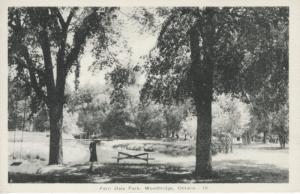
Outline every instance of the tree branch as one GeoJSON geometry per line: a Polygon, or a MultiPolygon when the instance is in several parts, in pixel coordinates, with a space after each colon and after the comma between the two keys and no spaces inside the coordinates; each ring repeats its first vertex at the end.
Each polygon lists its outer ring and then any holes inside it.
{"type": "Polygon", "coordinates": [[[57,7],[55,8],[51,8],[51,10],[55,15],[56,17],[57,15],[60,24],[64,32],[67,28],[68,29],[70,23],[75,13],[76,9],[77,10],[76,6],[75,8],[71,8],[71,9],[66,21],[65,20],[62,15],[59,9],[57,7]]]}
{"type": "Polygon", "coordinates": [[[68,27],[69,26],[72,19],[75,13],[78,8],[74,7],[76,8],[73,8],[71,9],[68,17],[66,21],[66,27],[68,27]]]}
{"type": "Polygon", "coordinates": [[[86,41],[86,39],[88,35],[90,32],[91,27],[88,23],[88,20],[94,17],[95,12],[96,13],[95,9],[90,15],[85,18],[82,24],[79,28],[78,31],[75,32],[73,40],[74,44],[74,46],[71,50],[69,54],[66,59],[67,71],[68,71],[76,60],[77,60],[81,50],[86,41]]]}
{"type": "Polygon", "coordinates": [[[57,7],[55,8],[51,8],[51,10],[58,18],[60,24],[63,30],[65,27],[66,23],[58,8],[57,7]]]}
{"type": "MultiPolygon", "coordinates": [[[[58,95],[58,100],[63,100],[64,94],[65,85],[67,72],[68,72],[68,63],[66,58],[65,60],[66,50],[65,52],[66,47],[66,43],[68,34],[68,29],[71,21],[74,15],[77,8],[72,8],[67,18],[66,22],[64,22],[63,27],[61,32],[62,34],[62,36],[58,53],[57,54],[57,67],[56,86],[56,90],[58,95]]],[[[58,12],[60,11],[58,10],[57,10],[58,12]]]]}
{"type": "Polygon", "coordinates": [[[163,24],[158,37],[158,40],[161,40],[167,30],[167,29],[172,22],[173,22],[174,18],[175,16],[176,18],[176,14],[171,13],[171,14],[166,20],[163,24]]]}
{"type": "Polygon", "coordinates": [[[47,103],[47,97],[43,90],[42,91],[42,87],[38,82],[35,74],[37,71],[33,67],[32,60],[31,62],[30,58],[24,56],[25,59],[27,63],[27,65],[24,61],[17,57],[15,58],[18,65],[23,67],[24,68],[28,69],[30,77],[30,84],[34,90],[37,95],[42,98],[43,101],[47,103]]]}
{"type": "MultiPolygon", "coordinates": [[[[44,61],[46,77],[47,89],[48,97],[53,98],[51,97],[54,92],[52,91],[55,91],[55,87],[53,69],[52,59],[51,55],[50,42],[48,35],[47,26],[47,20],[42,20],[38,22],[42,28],[42,31],[39,33],[40,43],[42,49],[44,61]]],[[[45,11],[43,14],[47,15],[48,13],[45,11]]]]}
{"type": "Polygon", "coordinates": [[[40,34],[41,41],[40,43],[42,48],[44,61],[46,77],[47,88],[51,90],[55,90],[54,76],[53,71],[53,67],[51,53],[50,46],[50,42],[49,40],[47,31],[44,28],[43,30],[40,34]]]}
{"type": "MultiPolygon", "coordinates": [[[[65,66],[66,66],[65,61],[65,56],[66,42],[68,34],[68,28],[76,10],[76,8],[72,8],[70,12],[66,22],[64,22],[64,24],[61,34],[62,32],[62,36],[58,53],[57,54],[57,65],[59,70],[64,71],[66,71],[67,68],[62,67],[65,66]]],[[[57,82],[59,78],[58,72],[59,73],[57,70],[57,82]]],[[[59,10],[56,11],[59,12],[59,10]]],[[[65,75],[66,72],[64,72],[65,75]]]]}

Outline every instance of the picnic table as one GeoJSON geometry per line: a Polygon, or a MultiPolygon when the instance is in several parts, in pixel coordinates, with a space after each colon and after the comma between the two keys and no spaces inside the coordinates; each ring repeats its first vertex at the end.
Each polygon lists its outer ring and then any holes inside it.
{"type": "Polygon", "coordinates": [[[143,160],[147,162],[148,165],[149,161],[150,160],[154,160],[154,158],[149,158],[149,153],[143,153],[135,154],[131,154],[123,152],[118,152],[118,156],[116,157],[112,157],[117,159],[117,163],[121,162],[119,161],[121,160],[128,159],[132,159],[143,160]]]}

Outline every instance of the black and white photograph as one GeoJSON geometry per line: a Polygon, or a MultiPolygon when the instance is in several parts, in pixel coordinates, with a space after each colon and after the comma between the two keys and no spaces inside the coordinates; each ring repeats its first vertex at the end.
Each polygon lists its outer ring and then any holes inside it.
{"type": "Polygon", "coordinates": [[[48,184],[55,183],[97,183],[103,185],[110,183],[129,183],[156,184],[173,183],[192,186],[201,183],[290,183],[290,141],[293,137],[289,134],[289,48],[290,8],[286,6],[112,6],[38,6],[28,5],[7,7],[7,91],[7,120],[1,120],[7,123],[7,184],[22,183],[48,184]]]}

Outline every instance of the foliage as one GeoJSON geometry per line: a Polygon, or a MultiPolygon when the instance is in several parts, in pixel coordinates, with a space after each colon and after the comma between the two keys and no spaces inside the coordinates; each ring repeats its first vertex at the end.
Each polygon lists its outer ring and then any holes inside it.
{"type": "MultiPolygon", "coordinates": [[[[146,69],[148,74],[147,80],[142,91],[141,98],[144,102],[148,99],[168,103],[173,99],[178,100],[184,100],[191,96],[191,61],[190,57],[191,53],[188,35],[193,26],[200,28],[200,42],[205,39],[205,25],[209,25],[214,28],[213,41],[212,63],[214,64],[214,85],[213,90],[219,93],[226,92],[238,94],[243,94],[243,98],[247,96],[246,93],[253,95],[258,92],[263,85],[266,79],[272,79],[275,85],[270,88],[277,88],[276,85],[286,88],[288,63],[287,53],[288,43],[288,34],[287,30],[288,20],[288,8],[248,8],[240,7],[232,8],[228,7],[224,8],[203,8],[205,9],[176,7],[170,10],[160,29],[157,47],[151,51],[146,69]],[[206,17],[209,11],[213,13],[212,23],[206,23],[206,17]],[[279,83],[279,77],[284,78],[279,83]]],[[[204,62],[204,50],[207,49],[203,47],[200,52],[202,63],[204,62]]],[[[285,91],[282,95],[287,95],[285,91]]]]}
{"type": "Polygon", "coordinates": [[[196,137],[197,125],[197,118],[195,116],[191,116],[191,115],[187,117],[186,116],[185,120],[183,120],[182,124],[184,136],[185,134],[187,135],[194,138],[196,137]]]}
{"type": "Polygon", "coordinates": [[[106,79],[108,83],[112,86],[113,89],[111,90],[110,99],[110,103],[113,104],[115,103],[118,104],[124,108],[125,108],[128,102],[129,98],[126,90],[129,86],[134,84],[135,82],[135,75],[133,69],[130,67],[126,67],[116,66],[113,70],[106,75],[106,79]]]}
{"type": "Polygon", "coordinates": [[[129,120],[129,113],[124,109],[120,106],[116,105],[115,104],[109,112],[103,123],[103,128],[102,133],[104,137],[116,137],[127,138],[131,138],[135,137],[135,129],[129,125],[127,124],[129,120]]]}
{"type": "MultiPolygon", "coordinates": [[[[244,103],[239,99],[230,95],[221,94],[221,95],[215,96],[215,101],[212,105],[212,125],[213,135],[216,137],[220,137],[226,135],[228,135],[232,137],[236,137],[241,136],[244,132],[249,130],[250,128],[249,126],[251,117],[249,107],[246,103],[244,103]]],[[[197,117],[190,115],[183,120],[183,132],[188,134],[189,136],[196,137],[197,121],[197,117]]]]}
{"type": "Polygon", "coordinates": [[[64,116],[62,127],[63,132],[66,134],[77,135],[81,133],[82,131],[82,130],[77,124],[79,115],[77,114],[79,113],[73,113],[65,109],[63,114],[64,116]]]}
{"type": "Polygon", "coordinates": [[[212,105],[212,114],[213,118],[212,123],[213,134],[217,136],[219,136],[222,134],[229,134],[230,136],[237,137],[241,137],[241,136],[245,131],[249,130],[250,114],[248,106],[244,103],[239,100],[239,99],[232,97],[229,95],[221,95],[217,96],[216,100],[212,105]]]}
{"type": "Polygon", "coordinates": [[[10,130],[21,129],[22,127],[23,119],[24,105],[23,103],[23,107],[21,103],[20,103],[23,99],[22,88],[20,83],[19,83],[15,80],[10,80],[9,78],[8,83],[8,129],[10,130]]]}
{"type": "Polygon", "coordinates": [[[80,88],[75,92],[70,94],[67,105],[68,110],[69,114],[73,115],[73,116],[77,117],[77,121],[74,124],[78,125],[79,129],[81,129],[85,132],[89,134],[100,133],[102,128],[102,125],[108,113],[109,109],[109,103],[107,95],[109,95],[105,93],[105,87],[98,87],[86,85],[84,89],[80,88]]]}
{"type": "Polygon", "coordinates": [[[47,110],[44,108],[41,109],[41,110],[36,113],[33,121],[33,129],[36,131],[48,131],[50,130],[50,126],[47,110]]]}
{"type": "MultiPolygon", "coordinates": [[[[48,8],[30,8],[10,8],[9,13],[9,65],[16,67],[17,77],[25,82],[25,86],[34,89],[32,96],[41,100],[45,100],[45,86],[49,87],[51,83],[53,72],[49,75],[44,71],[47,70],[46,58],[56,56],[56,62],[50,66],[57,66],[57,76],[61,73],[65,76],[75,66],[76,72],[80,55],[82,55],[88,38],[95,41],[98,50],[94,52],[95,55],[104,52],[114,37],[109,36],[114,33],[111,27],[116,17],[115,12],[116,8],[65,8],[67,7],[59,8],[54,7],[48,8]],[[45,57],[46,52],[45,43],[48,43],[50,55],[45,57]],[[67,40],[68,35],[73,37],[72,41],[67,40]]],[[[60,79],[64,79],[58,76],[56,85],[59,84],[60,79]]]]}
{"type": "Polygon", "coordinates": [[[188,107],[188,103],[184,103],[186,104],[183,104],[175,106],[176,105],[168,106],[164,107],[163,112],[164,118],[166,123],[165,128],[166,133],[166,137],[170,137],[170,133],[172,138],[176,137],[175,136],[179,137],[178,134],[179,132],[182,128],[182,121],[187,117],[188,113],[190,107],[188,107]]]}
{"type": "Polygon", "coordinates": [[[288,134],[289,136],[289,131],[288,120],[289,122],[288,115],[288,107],[287,105],[283,105],[280,109],[279,111],[271,113],[272,123],[272,131],[273,133],[278,135],[280,146],[281,148],[285,148],[285,144],[288,143],[289,139],[288,134]]]}
{"type": "Polygon", "coordinates": [[[271,113],[272,121],[272,128],[274,133],[287,135],[289,131],[288,129],[289,129],[288,125],[289,121],[288,116],[288,107],[287,105],[283,105],[278,112],[275,112],[271,113]]]}
{"type": "Polygon", "coordinates": [[[131,107],[132,111],[131,110],[132,115],[130,119],[130,121],[137,131],[137,137],[143,138],[150,137],[158,137],[160,138],[164,132],[164,131],[166,124],[163,113],[163,108],[161,105],[155,104],[150,104],[152,105],[144,106],[139,106],[139,105],[131,107]]]}

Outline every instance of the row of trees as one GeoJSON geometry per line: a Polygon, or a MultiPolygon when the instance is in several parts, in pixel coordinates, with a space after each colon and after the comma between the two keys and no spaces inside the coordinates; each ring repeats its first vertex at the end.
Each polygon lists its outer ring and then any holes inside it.
{"type": "MultiPolygon", "coordinates": [[[[231,93],[248,103],[254,103],[254,109],[259,105],[261,96],[267,97],[263,101],[269,114],[275,119],[288,110],[288,8],[282,7],[255,8],[249,7],[203,7],[176,7],[174,8],[158,8],[151,12],[144,8],[137,8],[133,9],[134,16],[129,19],[135,19],[152,32],[158,32],[157,44],[147,58],[145,68],[147,79],[141,91],[141,102],[145,104],[154,102],[167,105],[182,101],[191,100],[194,113],[197,118],[196,147],[196,162],[195,175],[203,177],[210,176],[212,171],[211,162],[212,112],[213,94],[231,93]]],[[[9,57],[9,65],[15,67],[18,79],[28,88],[32,97],[32,103],[36,105],[46,104],[50,122],[50,149],[49,164],[62,163],[62,132],[63,110],[65,102],[65,92],[66,78],[69,72],[75,69],[79,77],[80,57],[88,40],[93,42],[93,52],[96,58],[96,66],[111,66],[114,70],[108,75],[114,89],[110,98],[119,111],[125,109],[123,88],[131,84],[133,80],[130,71],[114,57],[117,53],[111,54],[109,47],[116,45],[120,48],[118,38],[122,36],[118,27],[123,20],[119,17],[122,12],[119,8],[46,8],[10,8],[8,21],[9,29],[8,49],[9,57]]],[[[277,122],[276,127],[282,131],[282,122],[277,122]]],[[[167,118],[172,123],[174,118],[167,118]]],[[[239,115],[233,115],[234,120],[239,115]]]]}
{"type": "MultiPolygon", "coordinates": [[[[107,86],[99,87],[98,86],[84,85],[86,86],[75,91],[67,90],[66,97],[66,102],[64,106],[64,118],[62,128],[63,132],[74,135],[79,135],[87,137],[91,135],[101,135],[102,137],[131,138],[159,138],[188,139],[196,137],[196,127],[195,118],[193,114],[194,111],[190,100],[184,104],[167,106],[152,103],[146,106],[144,106],[137,101],[133,102],[129,95],[128,91],[124,91],[127,97],[124,102],[124,107],[117,103],[111,103],[109,97],[111,92],[107,86]]],[[[229,95],[221,95],[215,97],[215,101],[212,106],[213,116],[212,126],[214,136],[218,137],[224,134],[228,134],[233,137],[241,136],[244,132],[249,130],[249,124],[250,118],[248,105],[229,95]]],[[[19,126],[10,125],[9,127],[12,131],[17,128],[22,128],[24,119],[27,121],[26,130],[42,131],[41,132],[50,130],[48,114],[45,106],[36,113],[32,115],[27,115],[23,119],[24,107],[24,99],[13,100],[11,104],[22,104],[19,107],[9,108],[10,117],[15,125],[19,122],[19,126]]],[[[18,90],[15,85],[9,83],[9,88],[14,88],[18,90]]],[[[29,103],[25,105],[25,109],[30,110],[29,103]]]]}
{"type": "MultiPolygon", "coordinates": [[[[110,104],[110,92],[107,86],[100,87],[89,85],[85,85],[85,87],[75,91],[67,90],[62,129],[64,133],[75,135],[84,134],[85,137],[92,135],[101,135],[102,137],[131,138],[162,138],[167,137],[175,139],[179,138],[184,139],[196,137],[196,123],[195,118],[192,113],[194,111],[190,100],[184,104],[168,106],[153,103],[143,107],[138,101],[133,102],[127,90],[125,102],[126,106],[122,107],[116,103],[110,104]]],[[[281,108],[279,112],[268,112],[263,109],[263,104],[259,106],[256,103],[248,104],[233,96],[223,94],[215,97],[212,106],[212,132],[215,137],[220,138],[225,135],[229,135],[233,138],[240,137],[245,137],[245,143],[250,143],[252,137],[263,134],[263,142],[266,143],[267,136],[273,138],[278,136],[282,147],[287,140],[288,134],[288,110],[286,106],[281,108]],[[249,140],[246,136],[249,135],[249,140]]],[[[22,129],[26,123],[26,130],[43,131],[50,131],[50,126],[46,107],[44,107],[34,114],[28,115],[24,118],[24,111],[30,110],[30,98],[23,96],[19,96],[18,99],[10,99],[9,110],[9,130],[22,129]],[[26,98],[28,102],[24,105],[26,98]]],[[[14,82],[10,82],[9,87],[13,97],[19,94],[23,89],[14,82]]]]}

